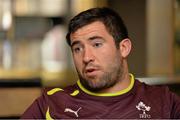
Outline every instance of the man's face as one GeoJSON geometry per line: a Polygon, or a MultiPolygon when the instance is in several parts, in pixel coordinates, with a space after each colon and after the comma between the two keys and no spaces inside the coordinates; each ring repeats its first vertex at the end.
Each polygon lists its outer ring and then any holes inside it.
{"type": "Polygon", "coordinates": [[[71,37],[71,47],[73,55],[74,62],[81,82],[86,88],[94,91],[101,90],[108,88],[112,86],[119,81],[120,78],[122,74],[123,70],[122,60],[120,50],[116,48],[115,43],[113,37],[109,34],[104,25],[102,22],[97,21],[83,27],[78,29],[78,30],[71,34],[70,39],[71,37]]]}

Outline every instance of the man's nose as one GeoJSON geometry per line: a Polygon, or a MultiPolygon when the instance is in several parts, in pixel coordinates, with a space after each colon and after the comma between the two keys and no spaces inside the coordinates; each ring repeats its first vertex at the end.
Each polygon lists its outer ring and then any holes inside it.
{"type": "Polygon", "coordinates": [[[83,62],[87,64],[88,63],[94,61],[94,56],[93,51],[89,49],[85,49],[83,57],[83,62]]]}

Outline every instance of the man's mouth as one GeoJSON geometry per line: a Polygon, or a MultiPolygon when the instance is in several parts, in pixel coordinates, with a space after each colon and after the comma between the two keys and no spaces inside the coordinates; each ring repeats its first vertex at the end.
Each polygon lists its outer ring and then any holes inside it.
{"type": "Polygon", "coordinates": [[[95,76],[97,73],[98,69],[94,68],[89,68],[85,69],[85,74],[88,76],[95,76]]]}
{"type": "Polygon", "coordinates": [[[95,71],[97,69],[92,68],[90,69],[86,69],[86,73],[95,71]]]}

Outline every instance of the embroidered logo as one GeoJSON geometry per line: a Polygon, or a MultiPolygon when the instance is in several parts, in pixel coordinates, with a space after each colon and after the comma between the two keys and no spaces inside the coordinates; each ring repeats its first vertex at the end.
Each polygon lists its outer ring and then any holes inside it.
{"type": "Polygon", "coordinates": [[[150,111],[151,107],[150,106],[146,106],[141,100],[138,104],[137,106],[136,104],[136,107],[138,110],[144,112],[141,114],[139,114],[139,117],[142,118],[151,118],[151,115],[150,115],[145,112],[150,111]]]}
{"type": "Polygon", "coordinates": [[[77,118],[78,117],[79,117],[78,113],[81,108],[81,106],[79,109],[75,111],[69,108],[65,108],[64,112],[70,112],[75,114],[77,118]]]}

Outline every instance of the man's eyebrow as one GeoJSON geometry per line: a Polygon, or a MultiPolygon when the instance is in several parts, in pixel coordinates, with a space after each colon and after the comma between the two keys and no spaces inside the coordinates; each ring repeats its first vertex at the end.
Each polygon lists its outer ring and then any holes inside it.
{"type": "Polygon", "coordinates": [[[71,47],[73,47],[75,45],[80,43],[80,41],[74,41],[73,43],[72,41],[71,47]]]}
{"type": "MultiPolygon", "coordinates": [[[[93,36],[87,39],[90,41],[97,39],[103,39],[103,37],[99,36],[93,36]]],[[[77,40],[73,42],[72,41],[71,47],[73,47],[75,45],[81,43],[79,42],[81,41],[77,40]]]]}
{"type": "Polygon", "coordinates": [[[99,36],[93,36],[88,39],[88,40],[101,39],[103,39],[103,37],[99,36]]]}

